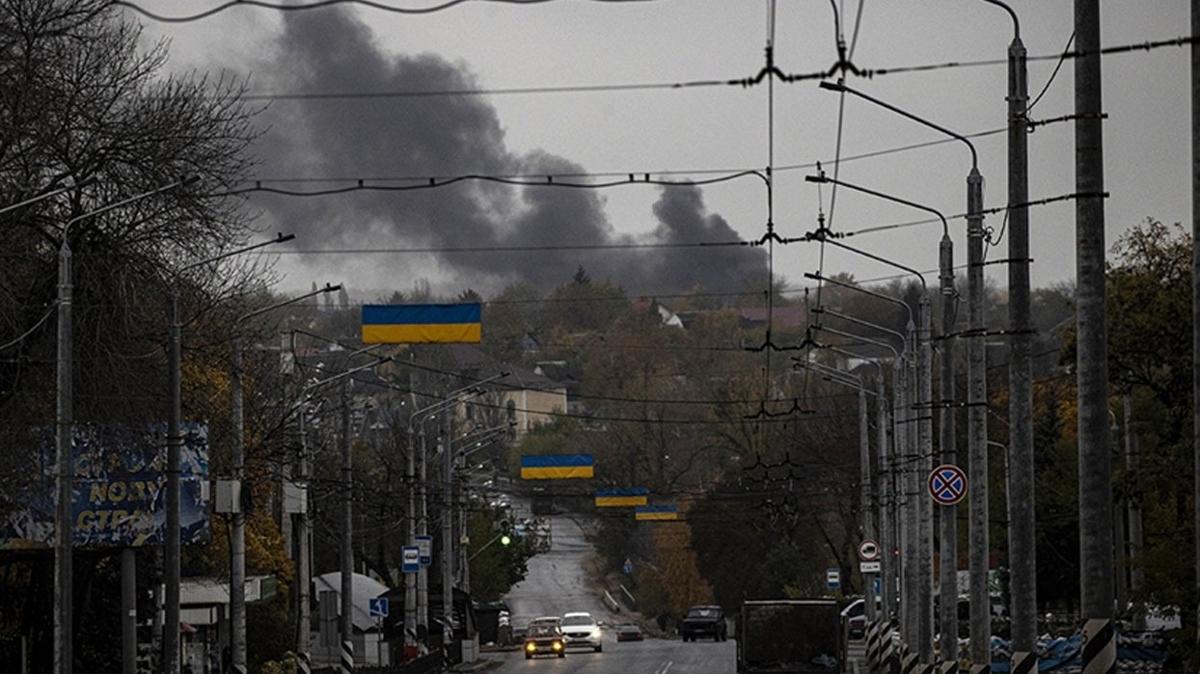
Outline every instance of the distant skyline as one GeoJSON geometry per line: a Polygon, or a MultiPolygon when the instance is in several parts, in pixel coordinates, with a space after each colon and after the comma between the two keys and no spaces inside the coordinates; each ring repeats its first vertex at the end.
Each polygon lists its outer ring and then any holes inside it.
{"type": "MultiPolygon", "coordinates": [[[[357,6],[286,12],[240,7],[192,24],[159,24],[127,12],[146,26],[146,40],[171,40],[170,69],[249,77],[250,92],[357,91],[580,85],[753,77],[763,65],[768,1],[660,0],[620,4],[561,0],[527,6],[472,1],[432,15],[400,16],[357,6]]],[[[272,125],[253,149],[261,161],[255,177],[262,180],[526,172],[632,172],[756,168],[767,165],[767,87],[676,90],[272,102],[262,120],[272,125]]],[[[426,192],[295,198],[250,197],[248,207],[266,230],[297,231],[299,249],[656,241],[665,242],[762,237],[766,218],[765,190],[756,178],[691,189],[627,186],[603,191],[475,186],[426,192]]],[[[1188,48],[1171,47],[1103,58],[1108,241],[1149,216],[1171,223],[1191,218],[1188,48]]],[[[764,257],[741,247],[724,251],[581,251],[534,254],[282,256],[283,290],[307,289],[311,281],[345,282],[353,289],[408,289],[422,276],[447,293],[469,285],[490,289],[516,278],[548,282],[581,264],[641,295],[696,279],[723,284],[732,272],[753,273],[764,257]]],[[[891,0],[865,3],[854,62],[866,68],[1004,58],[1013,29],[1005,12],[981,0],[891,0]]],[[[853,79],[846,83],[965,134],[1005,126],[1006,69],[1003,65],[853,79]]],[[[840,178],[954,213],[964,210],[968,152],[955,143],[843,164],[840,178]]],[[[830,159],[835,155],[839,96],[807,82],[775,85],[775,157],[777,166],[830,159]]],[[[787,73],[825,69],[836,59],[831,3],[815,0],[778,0],[775,62],[787,73]]],[[[1101,8],[1105,45],[1174,38],[1189,30],[1187,3],[1112,0],[1101,8]]],[[[1074,203],[1064,202],[1030,209],[1034,286],[1074,279],[1074,203]]],[[[849,96],[844,108],[843,157],[937,139],[937,134],[849,96]]],[[[1031,134],[1030,197],[1036,199],[1074,192],[1073,125],[1058,122],[1031,134]]],[[[816,226],[818,208],[831,212],[830,193],[804,181],[803,170],[776,174],[774,221],[780,236],[800,236],[816,226]]],[[[1030,55],[1061,53],[1073,31],[1070,1],[1014,0],[1030,55]]],[[[855,236],[855,244],[925,270],[936,266],[936,224],[855,236]]],[[[840,231],[920,219],[924,214],[842,190],[833,209],[833,229],[840,231]]],[[[1005,135],[976,139],[989,209],[1005,203],[1005,135]]],[[[775,270],[797,286],[820,264],[815,244],[794,244],[775,248],[775,270]]],[[[1035,120],[1073,112],[1073,62],[1067,61],[1033,112],[1035,120]]],[[[867,278],[889,275],[891,269],[827,249],[824,270],[867,278]]],[[[219,3],[146,0],[145,7],[171,15],[198,11],[219,3]]],[[[1056,63],[1030,62],[1030,94],[1040,92],[1056,63]]],[[[952,221],[957,265],[965,262],[965,221],[952,221]]],[[[848,41],[858,2],[843,1],[848,41]]],[[[1007,271],[997,264],[987,272],[1002,290],[1007,271]]],[[[344,183],[288,183],[290,189],[330,188],[344,183]]],[[[992,215],[986,225],[1001,230],[1004,217],[992,215]]],[[[391,0],[412,8],[429,2],[391,0]]],[[[1004,257],[1006,241],[988,257],[1004,257]]]]}

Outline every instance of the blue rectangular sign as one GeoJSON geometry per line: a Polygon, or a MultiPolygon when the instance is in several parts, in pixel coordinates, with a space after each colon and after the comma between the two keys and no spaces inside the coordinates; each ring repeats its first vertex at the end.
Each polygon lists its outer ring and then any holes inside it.
{"type": "Polygon", "coordinates": [[[421,569],[420,558],[420,548],[415,545],[402,547],[402,573],[416,573],[421,569]]]}
{"type": "Polygon", "coordinates": [[[374,618],[386,618],[389,614],[389,599],[386,597],[377,597],[369,599],[369,617],[374,618]]]}

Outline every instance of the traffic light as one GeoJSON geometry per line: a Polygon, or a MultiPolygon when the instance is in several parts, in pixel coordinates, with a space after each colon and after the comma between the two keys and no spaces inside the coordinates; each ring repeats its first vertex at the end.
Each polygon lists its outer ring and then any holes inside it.
{"type": "Polygon", "coordinates": [[[510,536],[506,534],[500,536],[499,542],[504,546],[508,546],[511,544],[512,540],[510,536]]]}
{"type": "Polygon", "coordinates": [[[512,524],[509,520],[505,519],[500,521],[501,535],[499,539],[500,544],[504,546],[509,546],[512,542],[511,533],[512,535],[512,524]]]}

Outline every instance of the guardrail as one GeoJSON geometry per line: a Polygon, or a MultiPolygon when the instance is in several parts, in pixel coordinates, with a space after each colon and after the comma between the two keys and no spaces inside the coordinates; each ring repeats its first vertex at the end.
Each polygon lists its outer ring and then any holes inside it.
{"type": "Polygon", "coordinates": [[[607,590],[604,590],[603,595],[605,604],[609,607],[609,609],[616,613],[620,613],[622,609],[620,605],[607,590]]]}

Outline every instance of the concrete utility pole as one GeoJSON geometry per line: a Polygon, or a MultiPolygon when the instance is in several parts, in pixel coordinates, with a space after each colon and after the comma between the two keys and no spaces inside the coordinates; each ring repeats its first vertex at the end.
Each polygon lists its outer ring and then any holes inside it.
{"type": "Polygon", "coordinates": [[[441,569],[443,612],[443,648],[448,649],[454,637],[454,622],[453,589],[454,585],[453,552],[454,548],[453,535],[453,516],[454,508],[452,488],[454,462],[451,441],[453,430],[453,407],[443,415],[442,443],[443,461],[443,499],[441,513],[442,544],[441,569]]]}
{"type": "MultiPolygon", "coordinates": [[[[1031,320],[1028,197],[1028,88],[1026,50],[1021,39],[1019,18],[1008,5],[998,0],[984,0],[1007,11],[1014,25],[1014,36],[1008,50],[1008,275],[1010,348],[1009,375],[1009,443],[1006,455],[1008,490],[1007,494],[1012,644],[1013,652],[1011,666],[1014,674],[1028,674],[1037,672],[1036,643],[1037,629],[1034,465],[1032,418],[1032,347],[1033,325],[1031,320]]],[[[971,608],[971,656],[975,667],[986,668],[990,660],[990,605],[979,605],[973,589],[971,608]]],[[[979,523],[987,544],[986,515],[979,523]]],[[[972,588],[978,582],[972,565],[972,588]]],[[[979,485],[973,474],[972,485],[979,485]]]]}
{"type": "Polygon", "coordinates": [[[297,599],[297,671],[301,674],[309,674],[311,670],[310,642],[311,638],[310,595],[312,569],[310,548],[311,534],[311,522],[308,508],[312,506],[308,501],[310,463],[308,453],[306,423],[307,405],[302,403],[299,411],[298,422],[299,447],[297,473],[306,501],[305,506],[297,516],[297,582],[298,586],[297,599]]]}
{"type": "MultiPolygon", "coordinates": [[[[893,610],[894,596],[894,589],[891,585],[891,575],[894,564],[892,556],[893,535],[892,531],[894,502],[891,481],[891,462],[888,444],[889,430],[887,402],[884,379],[881,375],[877,382],[877,450],[875,472],[878,477],[878,487],[876,491],[878,497],[877,522],[881,567],[881,599],[882,613],[879,617],[886,625],[886,638],[890,639],[890,623],[893,610]]],[[[893,360],[893,387],[897,384],[896,376],[900,368],[900,358],[896,356],[893,360]]]]}
{"type": "Polygon", "coordinates": [[[932,314],[931,303],[926,293],[922,293],[919,304],[920,326],[919,331],[917,408],[918,420],[918,451],[921,459],[917,473],[916,498],[919,505],[920,521],[919,543],[920,547],[920,562],[918,588],[920,598],[918,659],[925,666],[933,666],[933,598],[932,594],[933,550],[933,502],[924,488],[925,477],[931,473],[934,467],[934,456],[932,414],[932,314]]]}
{"type": "Polygon", "coordinates": [[[136,606],[136,550],[131,547],[126,547],[121,550],[121,614],[122,636],[122,674],[136,674],[137,617],[136,606]]]}
{"type": "MultiPolygon", "coordinates": [[[[959,299],[954,283],[953,260],[953,242],[945,232],[940,245],[939,281],[942,313],[941,322],[942,333],[940,363],[939,442],[941,464],[957,465],[956,426],[955,338],[957,309],[959,299]]],[[[943,663],[952,664],[957,663],[957,544],[958,538],[957,505],[938,507],[940,528],[939,599],[938,628],[940,652],[943,663]]],[[[934,406],[929,407],[932,416],[934,406]]]]}
{"type": "MultiPolygon", "coordinates": [[[[871,513],[871,472],[870,451],[869,412],[866,389],[861,380],[857,383],[858,393],[859,427],[860,493],[860,518],[862,529],[864,539],[875,537],[871,513]]],[[[876,618],[875,596],[873,574],[863,574],[864,594],[866,601],[866,618],[872,623],[876,618]]]]}
{"type": "MultiPolygon", "coordinates": [[[[1135,630],[1145,630],[1145,615],[1141,601],[1137,599],[1144,584],[1144,569],[1142,557],[1143,541],[1142,515],[1140,504],[1140,490],[1135,488],[1126,501],[1128,518],[1129,562],[1130,590],[1134,598],[1133,622],[1135,630]]],[[[1124,454],[1127,472],[1133,475],[1136,485],[1138,458],[1137,437],[1132,428],[1132,396],[1126,393],[1123,397],[1124,454]]]]}
{"type": "MultiPolygon", "coordinates": [[[[232,633],[231,657],[234,674],[246,674],[245,556],[245,515],[239,503],[235,508],[230,539],[230,613],[232,633]]],[[[244,394],[242,341],[238,335],[232,339],[231,358],[231,379],[232,455],[233,479],[239,486],[244,484],[244,394]]]]}
{"type": "Polygon", "coordinates": [[[55,674],[73,674],[73,535],[72,498],[74,473],[72,456],[73,438],[73,390],[72,253],[68,240],[68,231],[64,229],[58,260],[57,353],[56,386],[57,409],[56,414],[56,462],[55,573],[55,642],[55,674]]]}
{"type": "Polygon", "coordinates": [[[1114,585],[1113,574],[1112,495],[1109,431],[1105,269],[1105,235],[1102,124],[1100,9],[1099,0],[1074,0],[1076,47],[1083,55],[1075,60],[1075,93],[1076,191],[1080,194],[1076,201],[1077,278],[1077,363],[1080,526],[1081,613],[1085,620],[1082,658],[1084,674],[1108,672],[1115,666],[1116,646],[1113,624],[1114,585]]]}
{"type": "Polygon", "coordinates": [[[983,258],[984,233],[983,220],[983,177],[973,168],[968,179],[968,322],[970,334],[967,340],[968,356],[968,402],[969,512],[970,517],[968,566],[970,579],[969,598],[972,641],[972,665],[990,665],[990,598],[988,589],[989,537],[989,501],[987,413],[988,409],[983,258]],[[974,646],[981,641],[987,649],[982,656],[975,653],[974,646]]]}
{"type": "Polygon", "coordinates": [[[353,612],[353,490],[350,381],[347,377],[341,384],[341,422],[343,510],[343,517],[341,537],[340,571],[341,579],[339,629],[341,640],[341,648],[340,661],[342,674],[352,674],[354,670],[353,612]]]}
{"type": "MultiPolygon", "coordinates": [[[[1196,242],[1200,242],[1200,174],[1200,45],[1193,42],[1190,49],[1191,57],[1192,170],[1193,204],[1193,253],[1192,276],[1193,306],[1193,399],[1194,471],[1194,513],[1195,535],[1194,548],[1196,577],[1194,588],[1200,597],[1200,404],[1194,401],[1200,401],[1200,250],[1197,250],[1196,242]]],[[[1193,36],[1200,28],[1200,0],[1191,0],[1191,26],[1193,36]]],[[[1198,621],[1197,641],[1200,641],[1200,619],[1198,621]]],[[[1197,614],[1200,618],[1200,607],[1197,607],[1197,614]]]]}

